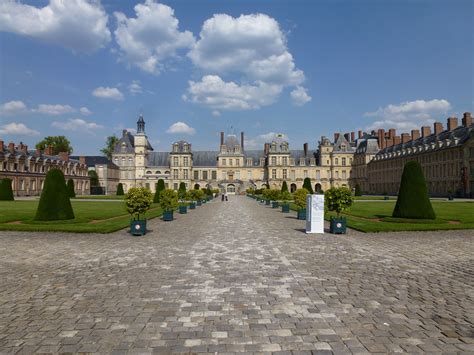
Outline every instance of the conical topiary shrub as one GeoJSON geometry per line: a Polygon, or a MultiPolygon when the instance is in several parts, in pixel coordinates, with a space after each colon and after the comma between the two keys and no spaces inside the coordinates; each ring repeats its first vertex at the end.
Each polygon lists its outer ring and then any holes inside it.
{"type": "Polygon", "coordinates": [[[178,191],[178,198],[180,199],[184,199],[186,195],[186,186],[184,182],[180,182],[179,188],[178,191]]]}
{"type": "Polygon", "coordinates": [[[119,196],[123,196],[124,194],[123,184],[121,183],[120,182],[117,186],[117,188],[116,195],[119,196]]]}
{"type": "Polygon", "coordinates": [[[286,180],[284,180],[282,184],[281,191],[282,192],[288,192],[288,188],[286,180]]]}
{"type": "Polygon", "coordinates": [[[74,197],[76,196],[75,191],[74,181],[72,179],[68,179],[67,184],[68,196],[70,197],[74,197]]]}
{"type": "Polygon", "coordinates": [[[420,164],[415,161],[410,161],[405,164],[402,176],[397,201],[392,216],[400,218],[425,219],[435,219],[436,216],[431,204],[429,197],[424,175],[420,164]]]}
{"type": "Polygon", "coordinates": [[[355,186],[355,190],[354,195],[357,196],[362,196],[362,191],[359,184],[356,184],[355,186]]]}
{"type": "Polygon", "coordinates": [[[58,169],[51,169],[47,174],[44,183],[44,187],[40,199],[36,213],[35,220],[41,221],[62,220],[71,219],[75,218],[68,194],[68,192],[63,173],[58,169]]]}
{"type": "Polygon", "coordinates": [[[314,193],[313,189],[311,185],[311,181],[309,177],[305,178],[303,184],[303,188],[305,188],[309,193],[310,194],[314,194],[314,193]]]}
{"type": "Polygon", "coordinates": [[[12,186],[12,180],[8,178],[5,178],[0,180],[0,200],[6,201],[10,201],[14,200],[14,198],[12,186]]]}
{"type": "Polygon", "coordinates": [[[164,180],[163,179],[159,179],[157,184],[156,186],[156,190],[153,201],[155,203],[159,203],[160,199],[160,194],[165,188],[164,180]]]}

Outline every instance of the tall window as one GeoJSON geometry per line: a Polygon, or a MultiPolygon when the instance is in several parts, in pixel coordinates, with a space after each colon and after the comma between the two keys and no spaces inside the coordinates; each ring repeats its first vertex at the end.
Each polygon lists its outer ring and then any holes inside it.
{"type": "Polygon", "coordinates": [[[307,178],[308,176],[308,170],[304,170],[304,178],[307,178]]]}
{"type": "Polygon", "coordinates": [[[236,166],[240,166],[240,159],[236,159],[236,166]]]}
{"type": "Polygon", "coordinates": [[[342,166],[346,166],[346,158],[343,157],[342,160],[342,166]]]}
{"type": "Polygon", "coordinates": [[[226,178],[226,171],[222,171],[222,179],[225,180],[226,178]]]}
{"type": "Polygon", "coordinates": [[[283,169],[283,174],[282,172],[283,178],[283,179],[287,179],[287,169],[283,169]]]}
{"type": "Polygon", "coordinates": [[[204,171],[202,172],[203,180],[207,180],[208,178],[208,172],[206,171],[204,171]]]}
{"type": "Polygon", "coordinates": [[[183,157],[183,162],[184,166],[188,166],[189,161],[188,157],[183,157]]]}
{"type": "Polygon", "coordinates": [[[173,179],[178,179],[178,175],[179,177],[178,173],[178,169],[173,169],[173,179]]]}
{"type": "Polygon", "coordinates": [[[199,180],[199,172],[200,171],[196,170],[194,172],[194,180],[199,180]]]}
{"type": "Polygon", "coordinates": [[[175,156],[173,158],[173,164],[174,166],[178,166],[179,162],[178,158],[179,157],[175,156]]]}
{"type": "Polygon", "coordinates": [[[342,171],[342,179],[346,179],[346,171],[342,171]]]}
{"type": "Polygon", "coordinates": [[[320,180],[320,171],[318,170],[316,170],[316,179],[319,180],[320,180]]]}
{"type": "Polygon", "coordinates": [[[335,158],[335,165],[338,165],[338,158],[335,158]]]}
{"type": "Polygon", "coordinates": [[[232,166],[233,164],[233,159],[229,159],[229,165],[232,166]]]}
{"type": "Polygon", "coordinates": [[[188,171],[189,170],[185,169],[183,171],[183,177],[184,179],[188,179],[188,171]]]}
{"type": "Polygon", "coordinates": [[[213,171],[211,172],[212,178],[212,180],[217,180],[217,171],[213,171]]]}
{"type": "Polygon", "coordinates": [[[275,166],[276,164],[276,157],[273,156],[271,159],[271,165],[275,166]]]}
{"type": "Polygon", "coordinates": [[[287,157],[283,157],[282,160],[282,165],[286,166],[287,164],[288,166],[288,158],[287,157]]]}
{"type": "Polygon", "coordinates": [[[272,169],[272,179],[276,179],[277,177],[276,169],[272,169]]]}
{"type": "Polygon", "coordinates": [[[338,179],[339,179],[339,171],[335,171],[335,178],[338,179]]]}
{"type": "Polygon", "coordinates": [[[226,159],[222,159],[222,165],[225,166],[226,164],[226,159]]]}

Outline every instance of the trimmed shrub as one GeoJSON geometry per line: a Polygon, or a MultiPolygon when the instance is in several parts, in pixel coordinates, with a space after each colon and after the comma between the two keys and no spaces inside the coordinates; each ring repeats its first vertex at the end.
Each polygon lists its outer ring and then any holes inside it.
{"type": "Polygon", "coordinates": [[[160,194],[165,188],[164,180],[163,179],[159,179],[157,184],[156,186],[156,190],[153,201],[155,203],[159,203],[160,199],[160,194]]]}
{"type": "Polygon", "coordinates": [[[298,189],[293,193],[293,197],[295,205],[299,208],[297,209],[302,209],[306,208],[306,196],[307,196],[309,192],[304,188],[300,188],[302,189],[298,189]]]}
{"type": "Polygon", "coordinates": [[[288,189],[287,182],[285,181],[283,181],[281,189],[281,192],[286,192],[290,191],[288,189]]]}
{"type": "Polygon", "coordinates": [[[292,194],[288,191],[284,191],[280,193],[280,199],[286,203],[292,199],[292,194]]]}
{"type": "Polygon", "coordinates": [[[116,195],[119,196],[123,196],[124,194],[123,184],[121,183],[120,182],[117,186],[117,188],[116,195]]]}
{"type": "Polygon", "coordinates": [[[178,207],[179,203],[178,198],[178,193],[175,191],[171,189],[166,189],[161,192],[160,197],[160,206],[163,210],[168,212],[174,210],[178,207]]]}
{"type": "Polygon", "coordinates": [[[362,196],[362,191],[358,183],[357,185],[356,183],[355,188],[355,196],[362,196]]]}
{"type": "Polygon", "coordinates": [[[424,175],[420,164],[415,161],[410,161],[405,164],[402,176],[397,201],[392,216],[399,218],[426,219],[435,219],[436,216],[430,201],[424,175]]]}
{"type": "Polygon", "coordinates": [[[278,201],[280,197],[281,191],[277,189],[269,189],[268,192],[268,198],[272,201],[278,201]]]}
{"type": "Polygon", "coordinates": [[[350,190],[346,187],[332,187],[325,192],[325,207],[327,207],[327,210],[336,212],[338,218],[340,215],[340,213],[348,209],[353,203],[353,198],[350,190]]]}
{"type": "Polygon", "coordinates": [[[68,179],[67,184],[68,196],[71,197],[76,197],[75,191],[75,187],[74,182],[72,179],[68,179]]]}
{"type": "Polygon", "coordinates": [[[184,199],[186,194],[186,186],[184,182],[181,182],[179,186],[178,193],[178,198],[180,199],[184,199]]]}
{"type": "Polygon", "coordinates": [[[309,194],[314,194],[313,188],[312,187],[310,178],[306,177],[308,178],[305,178],[303,184],[303,188],[307,190],[309,194]]]}
{"type": "Polygon", "coordinates": [[[47,174],[44,182],[44,186],[37,209],[36,214],[34,219],[38,221],[67,220],[75,218],[69,197],[68,191],[63,173],[58,169],[51,169],[47,174]]]}
{"type": "Polygon", "coordinates": [[[5,178],[0,180],[0,200],[6,201],[10,201],[14,200],[14,198],[12,186],[12,180],[8,178],[5,178]]]}
{"type": "Polygon", "coordinates": [[[140,187],[133,187],[135,188],[130,188],[125,196],[125,202],[128,213],[132,216],[134,220],[140,220],[140,215],[145,215],[146,211],[149,209],[153,201],[152,197],[152,193],[148,189],[140,187]]]}

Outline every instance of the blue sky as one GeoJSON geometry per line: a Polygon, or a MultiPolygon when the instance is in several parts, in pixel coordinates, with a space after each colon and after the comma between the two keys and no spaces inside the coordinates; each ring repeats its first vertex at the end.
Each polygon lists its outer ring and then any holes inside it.
{"type": "Polygon", "coordinates": [[[246,131],[247,147],[259,148],[276,133],[285,133],[294,149],[308,141],[313,149],[322,135],[376,128],[397,128],[400,133],[437,120],[445,123],[447,117],[473,110],[473,59],[472,0],[310,1],[120,1],[105,0],[92,2],[82,0],[20,1],[0,0],[0,138],[6,141],[24,142],[32,146],[46,135],[66,135],[72,142],[75,154],[98,154],[108,134],[120,135],[123,128],[133,128],[140,111],[145,115],[147,134],[155,150],[168,150],[173,140],[184,139],[190,141],[195,149],[217,149],[219,132],[234,127],[235,132],[246,131]]]}

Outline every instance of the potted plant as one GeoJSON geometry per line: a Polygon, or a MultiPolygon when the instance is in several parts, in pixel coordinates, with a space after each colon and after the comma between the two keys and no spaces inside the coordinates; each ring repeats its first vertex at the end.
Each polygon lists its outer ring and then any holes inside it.
{"type": "Polygon", "coordinates": [[[298,210],[297,211],[297,219],[302,220],[306,220],[306,196],[307,196],[309,192],[305,188],[301,188],[296,190],[293,195],[293,199],[296,206],[298,210]]]}
{"type": "Polygon", "coordinates": [[[194,195],[196,199],[196,204],[197,206],[201,206],[202,204],[204,194],[202,190],[193,190],[194,195]]]}
{"type": "Polygon", "coordinates": [[[448,190],[448,200],[452,201],[454,198],[452,190],[448,190]]]}
{"type": "Polygon", "coordinates": [[[265,205],[270,205],[270,190],[271,189],[265,188],[262,193],[264,199],[265,205]]]}
{"type": "Polygon", "coordinates": [[[282,206],[282,212],[285,213],[289,213],[290,209],[290,205],[289,202],[292,198],[292,196],[290,192],[288,191],[282,191],[280,195],[280,199],[283,201],[282,206]]]}
{"type": "Polygon", "coordinates": [[[389,197],[387,192],[385,191],[383,192],[384,200],[389,200],[389,197]]]}
{"type": "Polygon", "coordinates": [[[272,202],[272,208],[277,208],[279,207],[279,203],[278,201],[280,197],[280,190],[276,189],[272,189],[270,190],[270,194],[269,196],[272,202]]]}
{"type": "Polygon", "coordinates": [[[140,216],[145,217],[145,212],[149,209],[153,202],[153,198],[152,194],[148,189],[142,188],[130,188],[125,196],[125,202],[127,211],[132,217],[130,224],[130,233],[133,235],[140,236],[146,234],[146,218],[142,219],[141,220],[140,216]]]}
{"type": "Polygon", "coordinates": [[[187,212],[187,204],[185,200],[186,198],[187,193],[186,190],[186,186],[184,182],[181,182],[178,191],[179,206],[178,209],[180,214],[186,214],[187,212]]]}
{"type": "Polygon", "coordinates": [[[189,201],[189,209],[195,209],[196,207],[196,200],[195,202],[193,191],[195,191],[196,190],[191,190],[186,193],[186,200],[189,201]]]}
{"type": "Polygon", "coordinates": [[[161,192],[159,205],[163,210],[163,220],[166,221],[172,221],[173,219],[173,212],[178,206],[178,193],[175,191],[171,189],[166,189],[161,192]]]}
{"type": "Polygon", "coordinates": [[[346,217],[340,217],[340,213],[346,210],[351,206],[353,202],[353,198],[350,190],[346,187],[341,187],[337,188],[333,187],[325,192],[325,200],[326,206],[328,211],[332,211],[336,212],[336,217],[331,216],[330,221],[330,233],[337,234],[346,234],[346,217]]]}

